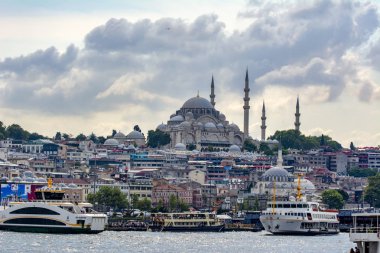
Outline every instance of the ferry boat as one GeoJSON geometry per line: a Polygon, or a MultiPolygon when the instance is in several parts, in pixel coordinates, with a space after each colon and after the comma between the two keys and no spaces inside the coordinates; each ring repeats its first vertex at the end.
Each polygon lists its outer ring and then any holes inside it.
{"type": "Polygon", "coordinates": [[[350,229],[349,237],[352,242],[356,243],[358,249],[360,253],[380,253],[380,212],[374,213],[356,213],[352,214],[353,220],[353,225],[354,227],[350,229]]]}
{"type": "Polygon", "coordinates": [[[224,224],[221,223],[214,213],[188,212],[182,213],[153,213],[151,216],[152,224],[148,226],[148,230],[152,231],[185,232],[224,232],[224,224]]]}
{"type": "Polygon", "coordinates": [[[5,230],[21,232],[65,233],[99,233],[105,230],[107,222],[107,216],[103,214],[94,213],[91,208],[93,206],[89,203],[72,203],[63,201],[64,192],[61,188],[52,188],[52,180],[48,179],[48,186],[36,190],[36,200],[28,202],[10,202],[6,205],[2,205],[0,209],[0,230],[5,230]]]}
{"type": "Polygon", "coordinates": [[[322,210],[317,202],[308,202],[301,200],[302,198],[300,184],[300,174],[298,178],[297,197],[295,201],[275,201],[275,190],[273,196],[273,201],[268,203],[266,211],[264,211],[260,217],[260,220],[265,230],[273,234],[289,234],[294,235],[298,234],[303,235],[334,234],[339,233],[339,222],[337,218],[338,212],[334,210],[322,210]]]}

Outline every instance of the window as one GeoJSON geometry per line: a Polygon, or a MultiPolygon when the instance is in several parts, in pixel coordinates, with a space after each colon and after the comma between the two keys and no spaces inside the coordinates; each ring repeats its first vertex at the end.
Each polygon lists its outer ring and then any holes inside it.
{"type": "Polygon", "coordinates": [[[23,208],[15,210],[9,213],[12,214],[36,214],[53,215],[59,215],[59,213],[52,210],[46,208],[34,207],[25,207],[27,208],[23,208]]]}
{"type": "Polygon", "coordinates": [[[41,225],[54,225],[65,226],[66,224],[62,222],[54,220],[39,218],[14,218],[16,219],[12,219],[4,221],[5,224],[24,224],[41,225]]]}

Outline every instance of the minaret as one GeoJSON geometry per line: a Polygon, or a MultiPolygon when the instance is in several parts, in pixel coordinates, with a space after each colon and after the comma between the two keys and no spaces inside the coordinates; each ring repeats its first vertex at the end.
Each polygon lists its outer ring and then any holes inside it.
{"type": "Polygon", "coordinates": [[[262,114],[261,121],[262,119],[261,132],[261,140],[264,141],[266,140],[266,119],[265,104],[263,100],[262,114]]]}
{"type": "Polygon", "coordinates": [[[212,75],[211,88],[211,92],[210,97],[211,101],[210,101],[213,107],[215,107],[215,102],[214,98],[215,100],[214,87],[214,80],[212,75]]]}
{"type": "Polygon", "coordinates": [[[278,149],[277,165],[278,167],[282,167],[283,165],[282,149],[282,147],[280,143],[278,149]]]}
{"type": "Polygon", "coordinates": [[[300,115],[301,115],[299,111],[299,97],[297,96],[296,110],[295,117],[295,130],[299,132],[300,130],[300,124],[301,126],[300,119],[300,115]]]}
{"type": "Polygon", "coordinates": [[[243,105],[244,113],[244,138],[247,138],[249,135],[249,110],[250,108],[249,103],[250,99],[249,94],[250,89],[249,86],[248,70],[248,68],[246,71],[245,84],[244,93],[245,91],[244,102],[244,107],[243,105]]]}

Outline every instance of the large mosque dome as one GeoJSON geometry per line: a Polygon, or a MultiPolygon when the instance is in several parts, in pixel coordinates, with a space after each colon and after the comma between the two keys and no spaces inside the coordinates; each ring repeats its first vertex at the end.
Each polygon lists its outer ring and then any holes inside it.
{"type": "Polygon", "coordinates": [[[144,135],[141,132],[133,130],[134,131],[132,131],[125,137],[128,139],[145,139],[144,135]]]}
{"type": "Polygon", "coordinates": [[[200,108],[213,109],[213,108],[212,104],[206,99],[198,96],[196,97],[191,98],[184,103],[182,107],[184,109],[193,109],[200,108]]]}

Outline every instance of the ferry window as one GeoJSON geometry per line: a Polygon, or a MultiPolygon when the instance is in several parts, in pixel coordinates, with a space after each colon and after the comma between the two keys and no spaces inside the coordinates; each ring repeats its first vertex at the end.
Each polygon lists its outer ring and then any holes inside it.
{"type": "Polygon", "coordinates": [[[290,204],[284,204],[284,208],[290,208],[290,204]]]}
{"type": "Polygon", "coordinates": [[[27,208],[23,208],[15,210],[9,213],[12,214],[36,214],[53,215],[59,215],[59,213],[52,210],[46,208],[32,207],[25,207],[27,208]]]}
{"type": "Polygon", "coordinates": [[[14,218],[16,219],[12,219],[4,221],[4,223],[9,224],[25,224],[42,225],[59,225],[63,226],[67,225],[65,223],[54,220],[39,218],[14,218]]]}
{"type": "Polygon", "coordinates": [[[291,204],[291,208],[296,208],[296,204],[291,204]]]}
{"type": "Polygon", "coordinates": [[[308,205],[307,204],[303,204],[303,208],[308,208],[308,205]]]}
{"type": "Polygon", "coordinates": [[[302,204],[297,204],[297,208],[302,208],[302,204]]]}

